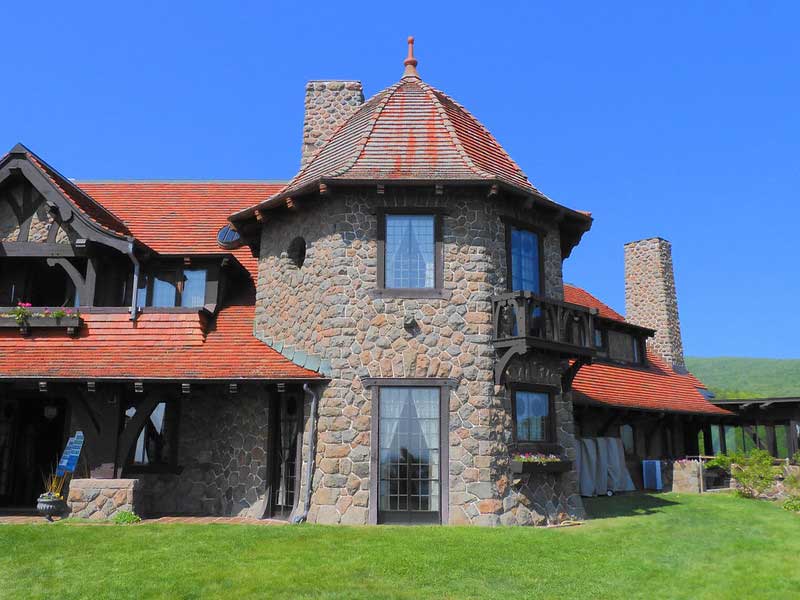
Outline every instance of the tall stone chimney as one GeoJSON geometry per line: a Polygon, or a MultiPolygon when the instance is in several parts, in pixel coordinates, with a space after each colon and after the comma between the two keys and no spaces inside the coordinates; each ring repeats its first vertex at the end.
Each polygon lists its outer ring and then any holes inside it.
{"type": "Polygon", "coordinates": [[[302,154],[301,167],[305,166],[308,160],[330,137],[364,102],[362,83],[358,81],[329,81],[315,80],[307,83],[306,88],[302,154]]]}
{"type": "Polygon", "coordinates": [[[685,368],[672,257],[671,243],[661,238],[650,238],[628,243],[624,246],[625,266],[626,319],[635,324],[656,330],[654,338],[648,340],[649,347],[679,372],[684,372],[685,368]]]}

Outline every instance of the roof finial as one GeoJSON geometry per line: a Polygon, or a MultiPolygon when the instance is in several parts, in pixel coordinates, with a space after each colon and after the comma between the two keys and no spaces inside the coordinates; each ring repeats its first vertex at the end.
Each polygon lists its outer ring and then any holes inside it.
{"type": "Polygon", "coordinates": [[[410,77],[420,78],[416,68],[418,62],[414,56],[414,36],[408,36],[408,55],[404,62],[405,68],[403,75],[403,78],[410,77]]]}

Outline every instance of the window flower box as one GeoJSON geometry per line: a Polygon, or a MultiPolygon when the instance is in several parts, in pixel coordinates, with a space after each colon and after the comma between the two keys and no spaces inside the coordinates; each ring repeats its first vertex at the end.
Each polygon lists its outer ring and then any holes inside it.
{"type": "Polygon", "coordinates": [[[561,473],[571,470],[573,462],[552,454],[532,453],[512,454],[511,466],[512,472],[516,474],[527,473],[561,473]]]}
{"type": "Polygon", "coordinates": [[[75,335],[83,323],[79,316],[71,315],[73,316],[54,317],[48,316],[31,316],[21,322],[14,317],[8,316],[0,316],[0,328],[15,328],[19,329],[22,335],[29,335],[32,329],[64,329],[68,335],[75,335]]]}

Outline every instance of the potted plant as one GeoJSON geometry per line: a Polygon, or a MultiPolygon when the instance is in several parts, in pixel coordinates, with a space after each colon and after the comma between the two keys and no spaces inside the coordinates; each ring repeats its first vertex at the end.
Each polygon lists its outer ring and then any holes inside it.
{"type": "Polygon", "coordinates": [[[67,510],[67,506],[61,493],[65,477],[59,477],[54,474],[51,474],[45,479],[46,491],[37,498],[37,512],[47,520],[52,521],[54,516],[61,516],[65,514],[67,510]]]}
{"type": "Polygon", "coordinates": [[[513,473],[559,473],[569,471],[572,467],[572,462],[554,454],[549,454],[532,452],[514,453],[511,458],[511,468],[513,473]]]}

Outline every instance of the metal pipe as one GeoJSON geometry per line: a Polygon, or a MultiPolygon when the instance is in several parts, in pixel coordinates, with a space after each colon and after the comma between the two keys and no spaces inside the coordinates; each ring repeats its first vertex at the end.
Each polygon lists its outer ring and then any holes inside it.
{"type": "Polygon", "coordinates": [[[134,268],[133,274],[132,297],[130,311],[130,321],[136,321],[138,314],[137,300],[140,270],[140,262],[136,257],[134,252],[133,243],[129,243],[129,248],[127,253],[133,264],[134,268]]]}
{"type": "Polygon", "coordinates": [[[309,449],[306,466],[306,491],[304,503],[304,510],[302,514],[297,515],[292,519],[292,523],[297,524],[305,522],[308,516],[312,492],[312,480],[314,469],[317,421],[316,417],[318,405],[318,395],[311,387],[308,383],[303,383],[303,391],[311,396],[312,400],[310,412],[309,449]]]}

